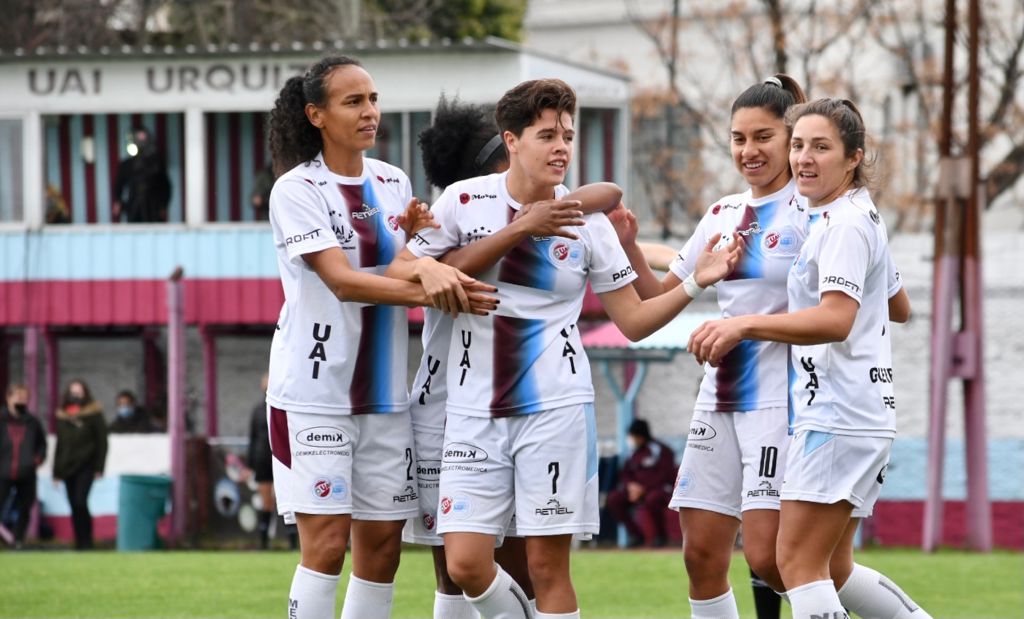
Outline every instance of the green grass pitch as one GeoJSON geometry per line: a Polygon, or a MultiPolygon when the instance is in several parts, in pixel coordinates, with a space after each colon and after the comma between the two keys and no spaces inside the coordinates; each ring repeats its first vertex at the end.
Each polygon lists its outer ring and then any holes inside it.
{"type": "MultiPolygon", "coordinates": [[[[170,552],[136,553],[44,551],[0,554],[0,617],[65,618],[285,618],[288,585],[299,555],[291,552],[170,552]]],[[[1024,554],[1003,552],[984,555],[953,551],[925,554],[915,550],[869,550],[859,553],[859,560],[889,575],[937,619],[1019,619],[1024,611],[1024,554]]],[[[582,550],[573,554],[573,575],[585,619],[677,618],[690,616],[681,556],[678,551],[640,552],[582,550]]],[[[393,618],[398,619],[428,619],[431,615],[433,575],[429,552],[409,547],[404,553],[397,579],[393,618]]],[[[742,617],[754,617],[746,566],[740,553],[733,560],[732,577],[742,617]]],[[[343,597],[344,581],[339,589],[338,611],[343,597]]]]}

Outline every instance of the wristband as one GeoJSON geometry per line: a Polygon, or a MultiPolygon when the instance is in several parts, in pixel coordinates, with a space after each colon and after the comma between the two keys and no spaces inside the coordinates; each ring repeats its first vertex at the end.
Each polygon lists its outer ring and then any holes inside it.
{"type": "Polygon", "coordinates": [[[701,287],[697,284],[693,274],[692,273],[683,280],[682,285],[686,293],[691,299],[695,300],[704,292],[705,288],[701,287]]]}

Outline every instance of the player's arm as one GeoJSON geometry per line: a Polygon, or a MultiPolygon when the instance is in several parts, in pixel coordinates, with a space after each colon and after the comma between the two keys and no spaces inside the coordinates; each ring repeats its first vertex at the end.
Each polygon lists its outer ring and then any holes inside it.
{"type": "MultiPolygon", "coordinates": [[[[598,294],[609,316],[627,338],[634,342],[646,337],[666,324],[689,304],[693,299],[682,286],[676,286],[672,290],[642,301],[633,285],[629,285],[616,290],[598,294]]],[[[742,245],[737,238],[729,247],[713,253],[712,249],[719,239],[720,235],[709,241],[697,264],[694,274],[695,283],[702,288],[712,285],[730,273],[738,260],[742,251],[742,245]]]]}
{"type": "MultiPolygon", "coordinates": [[[[648,299],[672,290],[681,283],[681,279],[669,269],[678,254],[671,248],[665,245],[653,243],[641,243],[637,241],[638,226],[635,215],[621,203],[618,208],[609,213],[608,216],[619,238],[620,243],[638,278],[633,283],[642,299],[648,299]],[[660,280],[654,269],[667,272],[660,280]]],[[[703,229],[699,227],[695,234],[696,238],[703,229]]],[[[683,251],[688,252],[689,243],[683,251]]]]}
{"type": "Polygon", "coordinates": [[[461,312],[470,312],[483,315],[495,308],[498,300],[486,294],[495,292],[496,288],[473,278],[450,266],[443,264],[428,256],[417,257],[406,247],[401,250],[388,267],[383,280],[396,281],[421,288],[429,302],[419,304],[437,308],[454,316],[461,312]]]}
{"type": "Polygon", "coordinates": [[[888,299],[889,318],[891,322],[906,323],[909,319],[911,315],[911,304],[909,296],[904,287],[900,287],[899,291],[888,299]]]}
{"type": "Polygon", "coordinates": [[[548,200],[524,205],[521,214],[508,225],[492,235],[451,251],[441,258],[444,263],[450,265],[471,276],[480,275],[492,267],[513,248],[529,236],[559,236],[576,239],[576,235],[566,231],[563,227],[582,226],[585,222],[580,218],[585,214],[607,211],[614,209],[621,199],[622,191],[615,183],[601,182],[585,185],[570,193],[560,200],[548,200]]]}

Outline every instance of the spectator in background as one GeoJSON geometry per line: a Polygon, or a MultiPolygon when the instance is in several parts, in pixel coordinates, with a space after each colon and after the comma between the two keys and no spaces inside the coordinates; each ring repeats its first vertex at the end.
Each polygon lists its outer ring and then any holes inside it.
{"type": "Polygon", "coordinates": [[[152,433],[161,431],[150,418],[145,408],[138,406],[135,394],[129,390],[123,390],[117,394],[116,405],[116,418],[110,422],[108,429],[109,433],[152,433]]]}
{"type": "Polygon", "coordinates": [[[85,382],[81,380],[73,380],[67,386],[62,396],[62,403],[57,412],[58,420],[56,450],[53,471],[54,481],[63,480],[71,508],[76,550],[81,550],[93,548],[92,517],[88,507],[88,496],[94,479],[101,477],[103,473],[107,449],[107,428],[100,404],[94,400],[85,382]]]}
{"type": "Polygon", "coordinates": [[[27,408],[28,390],[24,384],[12,384],[7,388],[5,402],[0,411],[0,512],[7,502],[12,490],[16,493],[12,504],[15,512],[13,538],[14,548],[20,548],[24,540],[31,510],[36,498],[37,468],[45,459],[47,447],[45,430],[40,422],[27,408]]]}
{"type": "Polygon", "coordinates": [[[134,144],[137,150],[134,155],[121,161],[118,167],[113,190],[112,214],[114,221],[120,221],[122,213],[128,223],[163,222],[167,221],[167,210],[171,195],[171,186],[163,155],[157,151],[157,146],[149,130],[142,126],[135,126],[133,130],[134,144]]]}
{"type": "Polygon", "coordinates": [[[65,199],[59,188],[52,184],[47,184],[45,190],[45,222],[48,224],[66,224],[71,222],[71,216],[65,199]]]}
{"type": "Polygon", "coordinates": [[[675,455],[671,448],[652,438],[648,424],[645,420],[637,419],[629,427],[628,438],[634,451],[624,465],[620,473],[618,486],[608,494],[606,506],[615,520],[626,527],[630,537],[630,546],[642,545],[653,548],[666,542],[666,515],[668,502],[672,494],[676,473],[675,455]]]}
{"type": "Polygon", "coordinates": [[[268,161],[266,165],[255,174],[252,192],[250,199],[253,208],[254,218],[257,221],[265,221],[269,220],[269,199],[272,188],[276,179],[273,171],[272,162],[268,161]]]}

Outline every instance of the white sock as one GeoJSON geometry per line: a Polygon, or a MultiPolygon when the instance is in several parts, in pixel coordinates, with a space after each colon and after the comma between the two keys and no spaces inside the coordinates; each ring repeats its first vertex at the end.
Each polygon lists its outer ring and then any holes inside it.
{"type": "Polygon", "coordinates": [[[360,579],[354,575],[350,575],[342,610],[341,619],[389,619],[391,611],[394,583],[376,583],[360,579]]]}
{"type": "Polygon", "coordinates": [[[486,619],[530,619],[532,612],[526,595],[516,582],[496,563],[497,574],[494,580],[485,592],[478,597],[474,598],[466,596],[467,601],[486,619]]]}
{"type": "Polygon", "coordinates": [[[839,599],[846,608],[864,619],[931,619],[929,615],[921,608],[894,583],[885,576],[870,568],[854,563],[854,568],[846,582],[838,592],[839,599]]]}
{"type": "Polygon", "coordinates": [[[578,608],[576,611],[569,613],[545,613],[537,611],[535,615],[536,619],[554,619],[558,618],[575,619],[580,619],[580,612],[578,608]]]}
{"type": "Polygon", "coordinates": [[[288,619],[334,619],[337,588],[340,576],[320,573],[298,565],[294,574],[289,597],[288,619]]]}
{"type": "Polygon", "coordinates": [[[727,592],[717,597],[707,600],[698,600],[690,599],[691,611],[692,619],[739,619],[738,607],[731,587],[727,592]]]}
{"type": "Polygon", "coordinates": [[[435,592],[435,599],[433,611],[433,615],[434,619],[479,619],[479,615],[473,607],[465,598],[462,594],[450,595],[444,594],[440,592],[435,592]]]}
{"type": "Polygon", "coordinates": [[[786,591],[792,607],[792,619],[809,619],[813,617],[817,619],[849,619],[849,618],[838,597],[832,580],[828,579],[809,583],[786,591]]]}

